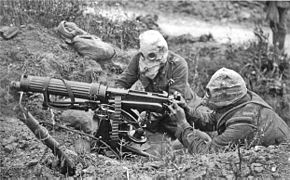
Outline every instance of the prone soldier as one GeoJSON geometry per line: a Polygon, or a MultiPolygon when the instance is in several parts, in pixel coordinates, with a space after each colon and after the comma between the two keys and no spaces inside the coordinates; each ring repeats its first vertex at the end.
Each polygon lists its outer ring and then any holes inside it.
{"type": "Polygon", "coordinates": [[[262,146],[277,145],[290,140],[290,129],[284,121],[279,116],[263,99],[253,92],[248,90],[242,77],[235,71],[225,68],[221,68],[212,76],[206,87],[207,89],[207,93],[203,99],[203,104],[214,110],[211,116],[203,116],[209,119],[200,119],[194,122],[196,129],[189,125],[186,119],[185,111],[189,114],[194,113],[195,109],[184,103],[180,106],[175,103],[169,107],[173,115],[172,118],[176,121],[178,126],[175,135],[181,142],[188,149],[190,153],[198,153],[215,151],[221,148],[233,145],[246,145],[250,147],[256,145],[264,145],[262,146]],[[203,131],[217,131],[218,135],[212,139],[205,136],[203,131]]]}

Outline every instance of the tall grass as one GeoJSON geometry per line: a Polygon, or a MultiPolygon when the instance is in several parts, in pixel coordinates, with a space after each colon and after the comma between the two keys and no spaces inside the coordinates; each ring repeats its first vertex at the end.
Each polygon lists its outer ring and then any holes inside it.
{"type": "Polygon", "coordinates": [[[61,20],[68,20],[73,21],[81,13],[80,9],[82,4],[83,4],[81,0],[2,0],[0,3],[0,15],[2,16],[1,23],[3,25],[21,25],[29,23],[39,23],[48,28],[56,26],[61,20]]]}

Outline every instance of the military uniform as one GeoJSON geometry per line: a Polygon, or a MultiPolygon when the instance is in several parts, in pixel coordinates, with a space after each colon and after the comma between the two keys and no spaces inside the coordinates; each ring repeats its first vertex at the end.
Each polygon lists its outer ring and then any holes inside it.
{"type": "Polygon", "coordinates": [[[273,44],[274,46],[277,42],[280,50],[282,50],[284,47],[285,40],[287,32],[287,12],[290,7],[290,1],[271,1],[266,3],[267,5],[267,19],[269,20],[270,24],[269,24],[271,29],[273,33],[273,44]]]}

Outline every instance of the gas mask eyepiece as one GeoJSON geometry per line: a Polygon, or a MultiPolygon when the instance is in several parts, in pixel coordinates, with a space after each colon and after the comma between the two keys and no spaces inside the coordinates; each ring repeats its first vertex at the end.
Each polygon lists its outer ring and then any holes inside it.
{"type": "Polygon", "coordinates": [[[147,59],[151,61],[156,61],[157,57],[157,54],[152,52],[148,54],[147,59]]]}

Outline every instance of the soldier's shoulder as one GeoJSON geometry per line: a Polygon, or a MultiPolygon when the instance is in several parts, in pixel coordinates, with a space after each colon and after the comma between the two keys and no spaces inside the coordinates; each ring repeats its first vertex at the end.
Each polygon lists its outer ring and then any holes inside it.
{"type": "Polygon", "coordinates": [[[256,111],[256,105],[249,104],[245,104],[247,105],[240,107],[236,110],[231,113],[230,114],[228,118],[227,117],[225,122],[226,126],[229,126],[235,124],[235,125],[240,124],[256,124],[255,119],[256,121],[257,112],[259,111],[256,111]]]}
{"type": "Polygon", "coordinates": [[[185,59],[179,55],[171,51],[169,51],[168,56],[168,62],[173,64],[180,65],[187,65],[187,63],[185,59]]]}
{"type": "Polygon", "coordinates": [[[141,53],[139,52],[138,52],[134,54],[131,59],[131,63],[138,63],[140,58],[141,53]]]}
{"type": "Polygon", "coordinates": [[[260,110],[262,107],[262,105],[249,102],[250,103],[248,103],[244,106],[240,108],[239,109],[235,114],[235,116],[244,117],[246,118],[247,117],[251,118],[256,116],[258,115],[260,110]]]}
{"type": "Polygon", "coordinates": [[[132,57],[132,59],[139,59],[141,54],[140,52],[135,52],[132,57]]]}

